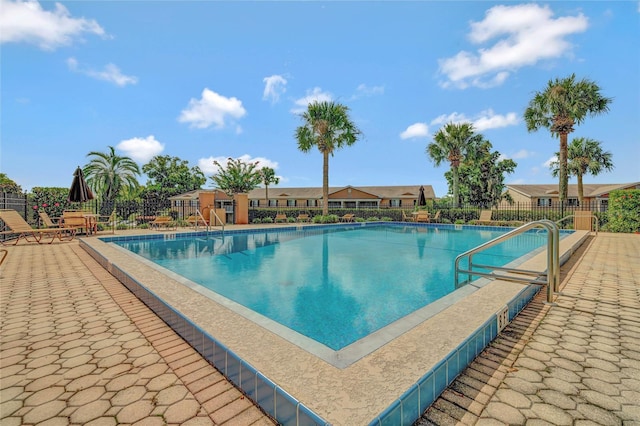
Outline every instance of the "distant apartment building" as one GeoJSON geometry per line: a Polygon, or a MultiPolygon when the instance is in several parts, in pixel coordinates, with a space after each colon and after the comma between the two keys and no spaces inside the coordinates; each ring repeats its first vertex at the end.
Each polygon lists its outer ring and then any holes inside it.
{"type": "MultiPolygon", "coordinates": [[[[559,205],[559,184],[528,184],[524,185],[512,184],[508,184],[505,192],[509,194],[515,203],[525,204],[535,207],[551,207],[559,205]]],[[[640,182],[616,184],[584,184],[583,189],[584,201],[585,207],[595,211],[602,211],[607,210],[608,206],[609,193],[614,190],[635,189],[640,189],[640,182]]],[[[568,190],[567,207],[579,207],[577,184],[568,184],[568,190]]],[[[508,207],[510,204],[503,200],[501,207],[508,207]]]]}

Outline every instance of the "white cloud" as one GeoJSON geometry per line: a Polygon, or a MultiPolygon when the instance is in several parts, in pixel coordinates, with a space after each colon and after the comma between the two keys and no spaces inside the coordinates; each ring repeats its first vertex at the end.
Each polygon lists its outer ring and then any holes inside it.
{"type": "Polygon", "coordinates": [[[164,149],[164,145],[155,139],[154,135],[150,135],[145,138],[134,138],[121,141],[116,147],[134,160],[140,163],[146,163],[155,156],[160,154],[164,149]]]}
{"type": "Polygon", "coordinates": [[[548,160],[543,163],[543,166],[548,169],[551,167],[552,163],[557,163],[558,161],[557,155],[556,157],[555,155],[551,157],[548,160]]]}
{"type": "Polygon", "coordinates": [[[43,10],[40,4],[36,1],[19,1],[0,0],[0,43],[13,42],[24,42],[34,44],[45,50],[54,50],[58,47],[71,44],[74,40],[79,39],[83,33],[91,33],[105,37],[105,31],[96,21],[83,18],[73,18],[65,7],[59,3],[55,3],[55,9],[51,11],[43,10]]]}
{"type": "Polygon", "coordinates": [[[272,75],[263,79],[263,82],[265,82],[265,86],[263,94],[263,100],[270,100],[273,104],[279,101],[280,96],[286,92],[286,88],[287,80],[283,76],[279,75],[272,75]]]}
{"type": "Polygon", "coordinates": [[[440,126],[452,122],[458,124],[467,122],[472,124],[476,131],[481,132],[486,130],[510,126],[517,125],[519,121],[517,113],[511,112],[504,115],[494,113],[493,109],[487,109],[472,117],[468,117],[463,113],[454,112],[448,115],[443,114],[432,120],[430,124],[440,126]]]}
{"type": "Polygon", "coordinates": [[[502,84],[512,72],[524,66],[531,66],[543,60],[559,58],[571,53],[572,44],[565,40],[566,36],[586,31],[589,19],[581,13],[576,16],[570,16],[554,18],[554,13],[549,7],[531,3],[509,6],[500,5],[493,7],[486,12],[484,20],[471,23],[470,41],[475,44],[482,45],[476,52],[461,51],[452,57],[439,60],[440,71],[447,79],[441,85],[449,87],[465,88],[471,86],[486,88],[502,84]]]}
{"type": "Polygon", "coordinates": [[[81,73],[96,79],[109,82],[121,87],[131,84],[136,84],[138,81],[137,77],[133,76],[127,76],[121,73],[120,69],[115,65],[110,63],[106,65],[103,71],[99,71],[86,67],[80,67],[78,61],[72,57],[67,60],[67,64],[70,70],[81,73]]]}
{"type": "Polygon", "coordinates": [[[523,159],[531,157],[535,154],[534,152],[526,150],[527,149],[522,149],[520,150],[511,156],[512,159],[523,159]]]}
{"type": "Polygon", "coordinates": [[[215,157],[211,156],[206,158],[202,158],[198,160],[198,166],[202,171],[208,177],[218,172],[219,168],[213,162],[216,161],[225,167],[228,162],[229,158],[238,159],[242,160],[245,163],[249,163],[258,162],[258,168],[267,167],[277,170],[279,166],[278,162],[273,161],[263,157],[252,157],[247,154],[245,154],[239,157],[227,157],[221,156],[215,157]]]}
{"type": "Polygon", "coordinates": [[[363,96],[371,96],[384,94],[384,86],[371,86],[371,87],[364,84],[360,84],[357,88],[357,91],[358,95],[363,96]]]}
{"type": "Polygon", "coordinates": [[[401,139],[405,140],[406,139],[415,138],[428,137],[429,133],[428,127],[426,123],[414,123],[405,130],[400,134],[401,139]]]}
{"type": "MultiPolygon", "coordinates": [[[[227,120],[239,119],[247,113],[240,100],[234,97],[228,98],[221,95],[207,88],[204,88],[201,99],[191,99],[187,108],[181,111],[178,121],[180,122],[189,123],[191,127],[202,128],[206,128],[214,124],[218,128],[224,128],[227,120]]],[[[242,131],[240,128],[236,128],[236,132],[242,131]]]]}
{"type": "Polygon", "coordinates": [[[311,90],[307,90],[306,96],[295,101],[295,107],[290,111],[295,114],[299,114],[305,111],[310,103],[317,102],[328,102],[332,101],[333,97],[331,93],[327,92],[323,92],[321,88],[317,87],[311,90]]]}

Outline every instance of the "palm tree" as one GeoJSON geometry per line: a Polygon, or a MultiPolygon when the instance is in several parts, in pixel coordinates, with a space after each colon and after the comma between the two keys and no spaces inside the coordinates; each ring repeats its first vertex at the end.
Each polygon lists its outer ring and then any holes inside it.
{"type": "Polygon", "coordinates": [[[545,90],[541,92],[537,92],[525,111],[524,118],[529,132],[536,131],[542,127],[548,128],[553,136],[558,136],[560,140],[559,158],[559,197],[561,202],[566,201],[568,189],[567,146],[568,134],[574,131],[574,125],[581,124],[587,115],[594,116],[608,111],[611,98],[606,98],[600,94],[600,88],[596,83],[586,79],[577,82],[574,73],[569,78],[550,80],[545,90]]]}
{"type": "Polygon", "coordinates": [[[446,160],[449,161],[452,174],[452,183],[453,201],[456,208],[459,204],[459,167],[464,158],[470,153],[475,152],[475,147],[483,141],[483,136],[480,134],[475,134],[472,123],[457,123],[449,122],[434,135],[434,141],[427,146],[426,152],[432,160],[436,167],[446,160]]]}
{"type": "Polygon", "coordinates": [[[304,124],[296,129],[296,137],[298,144],[298,149],[306,153],[316,146],[323,155],[323,215],[328,215],[328,196],[329,154],[333,155],[334,151],[343,147],[353,145],[362,133],[351,120],[348,115],[348,107],[332,102],[316,102],[308,104],[308,110],[301,114],[304,124]]]}
{"type": "Polygon", "coordinates": [[[93,158],[83,169],[87,182],[94,192],[101,197],[103,203],[110,203],[120,196],[120,192],[134,192],[139,186],[137,178],[140,174],[140,170],[137,164],[129,157],[116,155],[114,147],[109,146],[109,152],[106,153],[93,151],[86,155],[93,158]]]}
{"type": "MultiPolygon", "coordinates": [[[[604,170],[611,171],[614,167],[612,161],[612,153],[603,150],[600,142],[589,138],[574,138],[568,146],[567,153],[567,158],[568,162],[567,166],[569,175],[575,175],[577,179],[579,205],[584,206],[583,201],[584,197],[583,182],[583,176],[588,173],[595,177],[604,170]]],[[[556,161],[551,164],[553,177],[558,176],[559,170],[559,162],[556,161]]],[[[559,156],[558,152],[555,156],[559,156]]]]}
{"type": "Polygon", "coordinates": [[[268,167],[264,167],[259,170],[262,182],[265,187],[265,199],[268,204],[268,186],[272,184],[278,185],[279,181],[279,177],[275,175],[275,169],[268,167]]]}

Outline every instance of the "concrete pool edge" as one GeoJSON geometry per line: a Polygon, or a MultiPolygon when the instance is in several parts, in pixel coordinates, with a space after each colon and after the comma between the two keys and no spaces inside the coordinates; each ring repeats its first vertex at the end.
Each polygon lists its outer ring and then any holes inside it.
{"type": "MultiPolygon", "coordinates": [[[[320,361],[311,359],[298,348],[265,330],[257,330],[244,319],[233,318],[231,313],[176,287],[156,271],[151,271],[103,242],[95,239],[83,239],[82,246],[108,270],[121,281],[127,281],[130,286],[142,288],[131,290],[139,297],[152,298],[144,301],[207,359],[211,361],[233,382],[246,392],[283,423],[302,424],[365,424],[395,417],[398,405],[407,414],[416,410],[408,409],[410,400],[415,400],[415,388],[427,371],[446,369],[448,375],[452,374],[451,362],[444,367],[443,360],[453,352],[459,355],[461,345],[468,343],[469,336],[495,319],[496,306],[516,300],[524,306],[522,294],[525,290],[521,285],[510,283],[496,286],[494,281],[479,295],[448,313],[449,319],[438,318],[432,326],[422,324],[399,337],[342,372],[320,361]],[[460,332],[459,324],[451,324],[451,313],[460,320],[470,315],[476,317],[479,311],[484,318],[470,318],[465,331],[460,332]],[[442,338],[435,347],[421,347],[425,336],[442,338]],[[222,320],[210,320],[202,313],[208,310],[222,311],[222,320]],[[229,335],[248,328],[246,341],[229,335]],[[204,342],[206,336],[215,336],[213,345],[204,342]],[[262,381],[260,390],[256,384],[258,380],[262,381]],[[474,305],[481,305],[479,309],[472,309],[474,305]]],[[[568,239],[577,240],[573,234],[561,241],[562,254],[575,249],[568,239]]]]}

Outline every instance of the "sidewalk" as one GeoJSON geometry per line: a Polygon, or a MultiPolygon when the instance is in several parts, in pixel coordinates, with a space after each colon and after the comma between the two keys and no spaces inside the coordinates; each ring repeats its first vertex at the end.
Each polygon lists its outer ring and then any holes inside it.
{"type": "Polygon", "coordinates": [[[80,248],[76,241],[49,245],[23,244],[8,248],[9,254],[0,271],[0,422],[2,426],[32,424],[63,425],[108,425],[125,424],[148,425],[273,425],[272,421],[124,287],[80,248]]]}
{"type": "Polygon", "coordinates": [[[572,259],[571,264],[563,266],[563,286],[554,306],[544,305],[544,295],[539,295],[439,398],[417,423],[421,425],[438,424],[514,425],[535,424],[576,425],[640,425],[640,236],[601,233],[589,242],[582,257],[572,259]]]}

